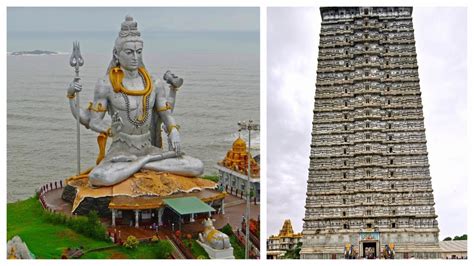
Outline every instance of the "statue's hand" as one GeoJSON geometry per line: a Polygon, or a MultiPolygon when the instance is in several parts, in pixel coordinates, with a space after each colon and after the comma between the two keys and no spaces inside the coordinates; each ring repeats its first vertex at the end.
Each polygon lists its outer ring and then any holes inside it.
{"type": "Polygon", "coordinates": [[[123,126],[123,122],[121,117],[118,114],[118,112],[115,112],[112,116],[111,132],[112,136],[114,136],[120,132],[123,126]]]}
{"type": "Polygon", "coordinates": [[[80,82],[80,78],[74,78],[74,79],[69,85],[67,89],[67,95],[70,97],[74,96],[77,93],[75,92],[80,92],[82,89],[82,84],[80,82]]]}
{"type": "Polygon", "coordinates": [[[177,154],[181,153],[180,146],[180,136],[178,130],[175,128],[173,128],[170,133],[169,136],[172,148],[177,154]]]}
{"type": "Polygon", "coordinates": [[[170,71],[169,70],[164,74],[163,78],[171,87],[172,88],[176,90],[181,87],[183,83],[183,79],[177,76],[170,71]]]}

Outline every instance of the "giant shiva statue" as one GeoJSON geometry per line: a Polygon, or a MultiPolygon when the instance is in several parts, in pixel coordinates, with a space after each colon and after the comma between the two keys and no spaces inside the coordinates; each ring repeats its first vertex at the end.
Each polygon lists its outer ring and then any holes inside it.
{"type": "MultiPolygon", "coordinates": [[[[121,25],[121,30],[115,41],[112,58],[105,77],[99,79],[95,87],[93,102],[89,104],[89,108],[79,110],[79,122],[89,129],[112,138],[112,142],[105,156],[89,173],[89,181],[92,186],[110,186],[121,182],[140,170],[145,169],[192,177],[201,175],[203,171],[203,164],[200,160],[184,155],[181,151],[179,129],[172,115],[177,89],[182,85],[182,79],[175,76],[168,71],[164,76],[165,82],[150,75],[147,71],[142,60],[143,40],[135,22],[132,17],[128,16],[121,25]],[[161,133],[162,127],[164,132],[168,135],[169,151],[163,151],[161,133]],[[106,112],[112,117],[111,121],[105,118],[106,112]]],[[[72,113],[77,120],[77,110],[74,99],[77,94],[83,89],[79,78],[75,78],[73,82],[67,87],[67,95],[72,113]]]]}

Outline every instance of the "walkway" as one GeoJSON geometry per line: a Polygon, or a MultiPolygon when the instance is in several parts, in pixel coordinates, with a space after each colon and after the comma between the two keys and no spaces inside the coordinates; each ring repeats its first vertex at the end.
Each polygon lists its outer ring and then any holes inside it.
{"type": "Polygon", "coordinates": [[[45,192],[45,193],[43,197],[45,201],[45,202],[50,209],[61,212],[65,214],[69,214],[70,216],[72,209],[72,204],[63,200],[61,196],[63,192],[63,188],[57,188],[59,189],[55,189],[45,192]]]}

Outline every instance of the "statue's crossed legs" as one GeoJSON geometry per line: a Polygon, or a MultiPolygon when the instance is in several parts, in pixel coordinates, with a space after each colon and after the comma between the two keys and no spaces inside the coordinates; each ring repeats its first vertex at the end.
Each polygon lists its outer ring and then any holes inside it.
{"type": "Polygon", "coordinates": [[[164,152],[160,149],[155,147],[148,147],[155,149],[155,153],[138,156],[132,154],[128,155],[120,154],[112,146],[105,159],[94,168],[89,175],[89,181],[92,186],[111,186],[121,182],[142,169],[152,170],[160,172],[165,172],[184,176],[193,177],[200,176],[203,172],[203,163],[198,159],[191,157],[192,156],[181,155],[180,156],[173,151],[164,152]]]}

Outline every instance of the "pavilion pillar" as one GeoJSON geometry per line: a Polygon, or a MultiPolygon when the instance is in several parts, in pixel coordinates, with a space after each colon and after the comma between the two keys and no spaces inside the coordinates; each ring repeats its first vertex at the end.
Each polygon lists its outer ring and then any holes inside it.
{"type": "Polygon", "coordinates": [[[224,203],[224,199],[222,199],[221,202],[221,214],[225,214],[225,209],[224,206],[225,208],[224,203]]]}
{"type": "Polygon", "coordinates": [[[139,210],[135,210],[135,228],[138,228],[139,226],[139,210]]]}
{"type": "Polygon", "coordinates": [[[116,216],[116,210],[114,209],[112,209],[112,226],[115,227],[116,225],[116,220],[115,222],[116,216]]]}
{"type": "Polygon", "coordinates": [[[158,210],[158,226],[162,226],[163,225],[162,218],[164,211],[164,207],[160,208],[158,210]]]}
{"type": "MultiPolygon", "coordinates": [[[[212,207],[212,205],[214,201],[210,201],[212,202],[208,203],[209,207],[213,208],[212,207]]],[[[209,211],[209,218],[213,217],[212,216],[212,211],[209,211]]]]}
{"type": "Polygon", "coordinates": [[[190,220],[191,224],[193,222],[195,222],[194,215],[194,213],[191,213],[190,220]]]}

